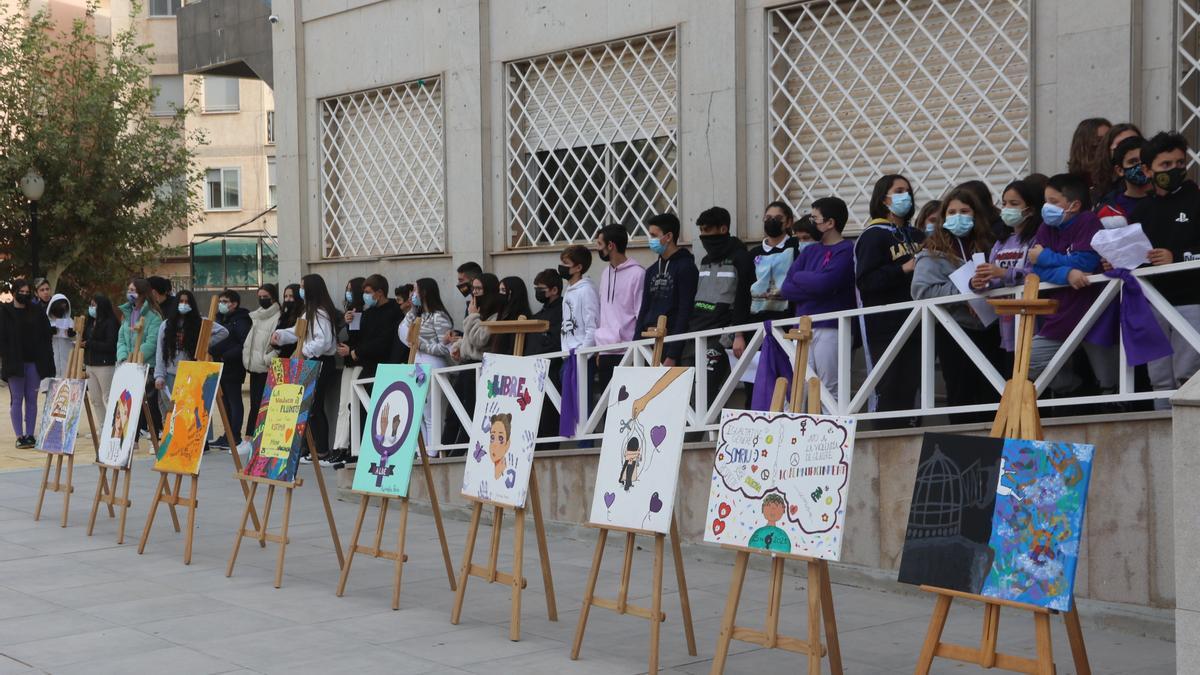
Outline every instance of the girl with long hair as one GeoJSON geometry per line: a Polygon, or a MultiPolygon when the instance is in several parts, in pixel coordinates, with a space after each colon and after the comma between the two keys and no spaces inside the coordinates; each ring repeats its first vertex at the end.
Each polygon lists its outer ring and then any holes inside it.
{"type": "Polygon", "coordinates": [[[111,302],[105,294],[97,293],[92,298],[87,311],[88,316],[84,328],[84,363],[89,381],[87,389],[95,420],[104,420],[105,403],[108,399],[115,370],[117,337],[119,329],[119,320],[115,313],[111,302]]]}
{"type": "MultiPolygon", "coordinates": [[[[161,391],[165,390],[173,392],[179,362],[195,360],[195,352],[200,333],[202,321],[199,311],[199,304],[194,294],[188,290],[180,290],[176,296],[176,302],[167,317],[161,322],[156,341],[156,352],[154,362],[154,387],[161,391]]],[[[213,320],[208,348],[228,337],[228,329],[213,320]]]]}
{"type": "MultiPolygon", "coordinates": [[[[301,278],[300,299],[305,302],[303,316],[306,320],[307,330],[303,343],[298,348],[302,358],[320,360],[321,367],[314,393],[309,419],[309,426],[317,452],[318,459],[327,461],[331,455],[329,423],[324,404],[326,396],[336,384],[339,374],[336,367],[337,337],[341,316],[330,297],[325,281],[319,274],[308,274],[301,278]]],[[[276,330],[271,339],[273,345],[297,344],[295,326],[276,330]]],[[[307,456],[300,461],[312,462],[313,458],[307,456]]]]}
{"type": "MultiPolygon", "coordinates": [[[[1023,181],[1014,181],[1005,187],[1002,194],[1003,206],[1001,215],[1005,222],[1013,231],[1012,235],[1001,241],[997,241],[992,248],[987,263],[978,266],[971,281],[972,288],[979,291],[1006,286],[1021,286],[1024,282],[1024,277],[1033,268],[1028,259],[1028,253],[1041,222],[1041,210],[1045,195],[1034,186],[1023,181]]],[[[1014,350],[1015,322],[1013,316],[1000,316],[1001,347],[1008,353],[1014,350]]],[[[1011,372],[1011,361],[1003,359],[1001,375],[1011,372]]]]}
{"type": "MultiPolygon", "coordinates": [[[[416,349],[415,363],[427,366],[431,369],[449,366],[450,348],[449,341],[453,327],[453,321],[442,300],[437,282],[431,278],[418,278],[407,298],[411,308],[406,314],[398,329],[399,341],[410,349],[416,349]],[[418,318],[420,323],[416,344],[411,344],[409,338],[411,327],[418,318]]],[[[422,422],[422,432],[427,446],[431,442],[432,421],[431,408],[433,396],[428,396],[422,422]]],[[[432,450],[429,456],[438,456],[432,450]]]]}

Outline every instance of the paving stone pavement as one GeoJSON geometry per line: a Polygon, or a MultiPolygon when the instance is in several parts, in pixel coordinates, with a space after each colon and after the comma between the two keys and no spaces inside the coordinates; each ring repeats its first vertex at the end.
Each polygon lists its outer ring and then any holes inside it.
{"type": "MultiPolygon", "coordinates": [[[[61,496],[48,496],[41,523],[32,521],[38,471],[20,470],[0,473],[0,673],[172,673],[176,675],[228,673],[474,673],[501,674],[641,673],[647,670],[648,630],[645,620],[593,608],[580,661],[568,658],[594,543],[551,535],[550,550],[560,621],[548,622],[535,544],[528,540],[525,558],[529,586],[523,599],[522,640],[509,642],[509,588],[472,579],[460,625],[448,623],[452,601],[431,517],[412,513],[400,611],[390,610],[392,563],[359,555],[355,560],[345,597],[335,597],[338,567],[310,468],[301,469],[306,482],[296,493],[283,587],[272,588],[277,546],[244,543],[232,579],[224,573],[243,503],[228,455],[209,454],[204,458],[193,562],[182,565],[183,541],[161,511],[144,556],[136,551],[155,477],[146,459],[136,461],[126,544],[115,545],[116,524],[101,511],[93,538],[85,535],[96,470],[90,466],[79,469],[67,529],[60,528],[61,496]]],[[[846,673],[911,673],[933,604],[931,598],[838,585],[834,569],[834,590],[846,673]]],[[[666,568],[661,663],[662,673],[708,673],[731,567],[688,559],[687,572],[700,654],[689,656],[683,637],[673,572],[666,568]]],[[[1094,673],[1174,673],[1174,644],[1084,625],[1094,673]]],[[[804,664],[798,655],[734,642],[727,673],[803,672],[804,664]]],[[[806,607],[803,578],[788,576],[782,616],[784,629],[803,636],[806,607]]],[[[753,570],[748,574],[740,616],[746,625],[759,622],[766,608],[766,574],[753,570]]],[[[1000,648],[1032,655],[1033,623],[1006,611],[1000,648]]],[[[960,602],[952,612],[946,637],[965,642],[978,638],[981,612],[960,602]]],[[[635,556],[632,594],[648,605],[652,552],[641,550],[635,556]]],[[[615,544],[608,554],[597,591],[612,597],[618,584],[620,552],[615,544]]],[[[1074,672],[1061,621],[1055,621],[1054,646],[1060,674],[1074,672]]],[[[334,509],[343,543],[350,534],[357,505],[335,501],[334,509]]],[[[467,523],[450,519],[445,523],[457,567],[467,523]]],[[[933,672],[970,672],[978,669],[939,661],[933,672]]],[[[511,520],[506,526],[501,562],[511,562],[511,520]]],[[[488,529],[482,531],[476,556],[486,555],[488,529]]],[[[396,522],[393,515],[384,540],[394,542],[396,522]]],[[[278,499],[273,522],[282,514],[278,499]]]]}

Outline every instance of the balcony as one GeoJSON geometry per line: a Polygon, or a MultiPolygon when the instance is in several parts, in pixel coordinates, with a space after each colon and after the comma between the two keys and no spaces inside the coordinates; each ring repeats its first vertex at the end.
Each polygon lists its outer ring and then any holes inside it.
{"type": "Polygon", "coordinates": [[[197,0],[184,4],[177,16],[179,62],[181,73],[217,75],[260,79],[273,88],[273,62],[270,0],[197,0]]]}

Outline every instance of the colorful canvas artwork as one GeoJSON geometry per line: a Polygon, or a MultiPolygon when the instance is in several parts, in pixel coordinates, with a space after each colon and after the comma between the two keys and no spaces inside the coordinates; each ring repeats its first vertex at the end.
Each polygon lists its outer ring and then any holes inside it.
{"type": "Polygon", "coordinates": [[[381,364],[376,371],[371,400],[354,475],[353,490],[397,497],[406,497],[413,463],[417,451],[423,413],[431,384],[431,372],[427,366],[402,364],[381,364]]]}
{"type": "Polygon", "coordinates": [[[198,474],[201,460],[217,392],[222,365],[218,362],[206,362],[184,361],[179,364],[172,396],[174,405],[168,418],[164,420],[164,430],[156,455],[155,470],[185,474],[198,474]]]}
{"type": "Polygon", "coordinates": [[[591,523],[666,533],[670,530],[685,429],[687,406],[681,403],[689,400],[694,376],[693,368],[641,367],[617,367],[613,374],[590,517],[591,523]]]}
{"type": "Polygon", "coordinates": [[[306,428],[321,364],[315,360],[277,358],[272,361],[267,378],[253,436],[253,453],[244,468],[245,475],[290,483],[294,481],[300,457],[304,448],[306,428]]]}
{"type": "Polygon", "coordinates": [[[74,446],[86,399],[87,380],[81,379],[51,378],[48,383],[47,391],[35,436],[35,448],[40,451],[55,454],[73,454],[74,446]]]}
{"type": "Polygon", "coordinates": [[[714,460],[704,538],[707,542],[838,561],[845,532],[846,508],[856,426],[855,419],[794,413],[723,410],[714,460]]]}
{"type": "Polygon", "coordinates": [[[99,460],[102,464],[122,468],[130,465],[137,436],[137,420],[142,408],[142,404],[145,391],[148,368],[145,364],[124,363],[116,368],[110,388],[110,394],[106,406],[105,417],[100,429],[99,460]]]}
{"type": "Polygon", "coordinates": [[[476,389],[476,402],[462,487],[464,496],[521,508],[525,506],[549,363],[548,359],[494,354],[485,354],[476,389]]]}

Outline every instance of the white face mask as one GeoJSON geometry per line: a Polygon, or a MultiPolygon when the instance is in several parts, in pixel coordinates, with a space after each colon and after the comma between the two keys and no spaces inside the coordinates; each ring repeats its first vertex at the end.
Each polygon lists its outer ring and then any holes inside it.
{"type": "Polygon", "coordinates": [[[819,242],[813,241],[799,241],[797,245],[797,255],[808,247],[819,242]]]}

